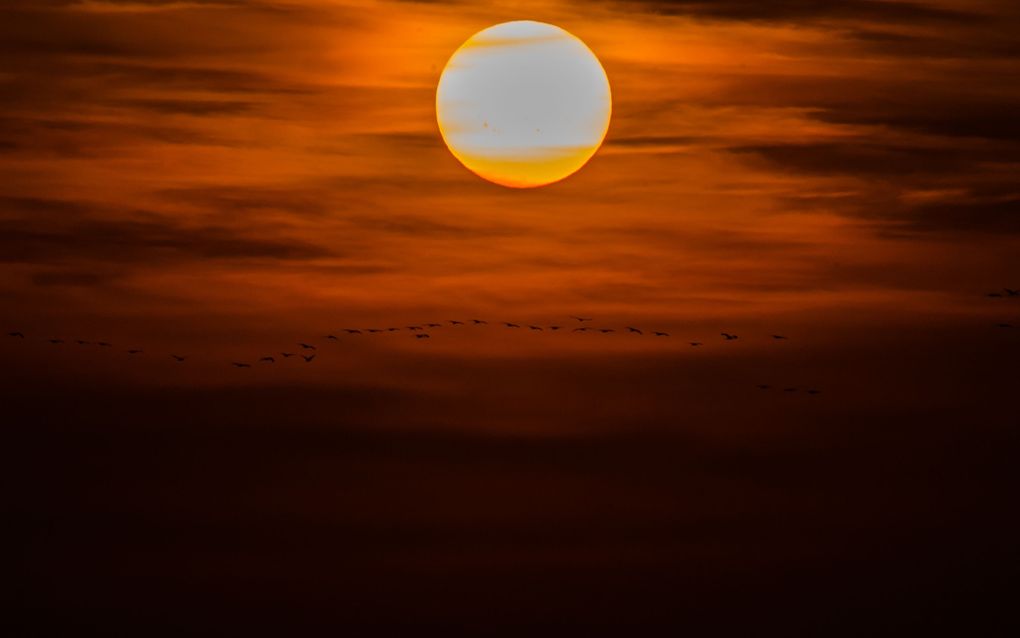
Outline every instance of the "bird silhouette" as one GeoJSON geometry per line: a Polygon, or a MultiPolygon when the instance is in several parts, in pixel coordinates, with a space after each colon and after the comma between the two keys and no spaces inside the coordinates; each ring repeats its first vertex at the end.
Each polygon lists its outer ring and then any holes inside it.
{"type": "Polygon", "coordinates": [[[271,356],[264,356],[266,357],[261,357],[258,361],[261,363],[271,363],[269,364],[275,363],[275,358],[271,356]]]}
{"type": "Polygon", "coordinates": [[[302,355],[302,357],[305,362],[305,363],[309,363],[314,359],[316,358],[316,354],[311,354],[313,355],[302,355]]]}
{"type": "Polygon", "coordinates": [[[414,326],[408,326],[407,329],[413,332],[414,331],[419,331],[423,329],[422,326],[418,326],[416,325],[414,326]]]}
{"type": "Polygon", "coordinates": [[[732,334],[724,332],[719,334],[725,338],[725,340],[735,340],[739,338],[737,335],[732,334]]]}
{"type": "Polygon", "coordinates": [[[782,335],[777,335],[775,334],[771,337],[775,340],[785,340],[788,338],[782,335]]]}
{"type": "Polygon", "coordinates": [[[614,333],[616,329],[608,328],[599,329],[599,333],[605,334],[614,333]]]}
{"type": "Polygon", "coordinates": [[[670,337],[669,333],[659,331],[655,331],[654,330],[653,335],[659,337],[670,337]]]}
{"type": "Polygon", "coordinates": [[[401,329],[397,327],[391,327],[386,329],[388,330],[386,331],[393,332],[398,331],[401,329]]]}
{"type": "Polygon", "coordinates": [[[186,357],[173,354],[170,355],[177,363],[185,361],[186,357]]]}
{"type": "Polygon", "coordinates": [[[296,353],[283,352],[279,353],[285,358],[289,358],[297,355],[294,354],[296,353]]]}
{"type": "Polygon", "coordinates": [[[1020,290],[1016,289],[1005,288],[1004,290],[1007,294],[1007,296],[1012,297],[1016,297],[1020,296],[1020,290]]]}
{"type": "Polygon", "coordinates": [[[703,342],[690,342],[690,344],[692,347],[696,347],[704,345],[701,343],[703,342]]]}
{"type": "Polygon", "coordinates": [[[508,328],[519,328],[521,327],[517,324],[508,322],[504,322],[504,325],[508,328]]]}
{"type": "Polygon", "coordinates": [[[384,331],[381,329],[367,329],[367,332],[375,334],[376,333],[380,333],[384,331]]]}
{"type": "Polygon", "coordinates": [[[112,344],[104,341],[97,342],[98,347],[108,347],[106,348],[112,347],[112,344]]]}
{"type": "Polygon", "coordinates": [[[577,328],[573,328],[572,332],[586,332],[590,329],[587,327],[581,327],[577,328]]]}
{"type": "Polygon", "coordinates": [[[627,326],[626,329],[629,333],[637,334],[640,335],[644,335],[643,331],[637,328],[629,326],[627,326]]]}
{"type": "Polygon", "coordinates": [[[453,320],[449,320],[449,323],[453,326],[461,326],[465,324],[461,321],[453,320]]]}
{"type": "Polygon", "coordinates": [[[14,332],[10,332],[9,331],[8,336],[15,338],[20,338],[24,339],[25,335],[21,332],[17,331],[14,332]]]}
{"type": "Polygon", "coordinates": [[[995,325],[1000,328],[1012,328],[1013,326],[1012,324],[1006,323],[999,323],[995,325]]]}
{"type": "Polygon", "coordinates": [[[330,335],[325,335],[324,339],[325,338],[332,341],[337,341],[338,339],[335,335],[329,334],[330,335]]]}
{"type": "Polygon", "coordinates": [[[431,328],[438,328],[442,327],[442,325],[438,323],[428,323],[427,322],[426,327],[431,328]]]}
{"type": "Polygon", "coordinates": [[[821,391],[816,389],[811,389],[807,390],[807,393],[811,395],[816,395],[821,393],[821,391]]]}
{"type": "Polygon", "coordinates": [[[91,343],[88,341],[79,339],[79,340],[74,341],[79,345],[88,345],[91,343]]]}
{"type": "Polygon", "coordinates": [[[529,325],[529,329],[530,329],[534,331],[542,331],[543,329],[542,327],[533,325],[529,325]]]}
{"type": "Polygon", "coordinates": [[[427,333],[419,333],[415,335],[416,339],[427,339],[431,336],[427,333]]]}
{"type": "Polygon", "coordinates": [[[561,329],[561,326],[555,325],[554,326],[550,326],[549,329],[552,331],[557,331],[561,329]]]}
{"type": "Polygon", "coordinates": [[[252,366],[251,365],[247,363],[237,362],[233,362],[233,366],[239,368],[249,368],[252,366]]]}
{"type": "Polygon", "coordinates": [[[53,339],[48,339],[48,342],[55,345],[59,344],[63,344],[65,342],[61,339],[57,338],[51,338],[53,339]]]}
{"type": "Polygon", "coordinates": [[[345,331],[349,334],[362,334],[361,330],[357,329],[345,329],[345,331]]]}
{"type": "Polygon", "coordinates": [[[580,322],[592,321],[594,319],[592,318],[580,317],[576,316],[572,316],[570,317],[580,322]]]}
{"type": "Polygon", "coordinates": [[[127,354],[134,355],[142,353],[143,353],[143,350],[139,349],[131,349],[127,350],[127,354]]]}
{"type": "Polygon", "coordinates": [[[475,325],[487,325],[488,323],[487,321],[478,319],[472,319],[471,322],[475,325]]]}
{"type": "Polygon", "coordinates": [[[767,390],[771,388],[771,386],[769,385],[764,384],[760,384],[756,386],[756,387],[763,390],[767,390]]]}
{"type": "Polygon", "coordinates": [[[307,343],[299,342],[299,346],[304,349],[311,350],[316,350],[316,346],[308,344],[307,343]]]}
{"type": "Polygon", "coordinates": [[[786,388],[785,387],[784,392],[796,392],[798,388],[794,387],[789,387],[791,388],[786,388]]]}

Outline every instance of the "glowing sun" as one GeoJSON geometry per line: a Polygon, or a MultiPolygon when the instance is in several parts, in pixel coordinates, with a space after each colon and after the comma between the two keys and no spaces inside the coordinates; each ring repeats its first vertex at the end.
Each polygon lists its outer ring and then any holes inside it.
{"type": "Polygon", "coordinates": [[[597,57],[581,40],[557,26],[533,21],[516,21],[495,25],[473,35],[452,55],[443,72],[437,89],[436,108],[440,131],[451,152],[466,167],[486,180],[509,187],[524,188],[542,186],[565,178],[580,169],[596,152],[607,133],[611,112],[611,96],[608,78],[597,57]]]}

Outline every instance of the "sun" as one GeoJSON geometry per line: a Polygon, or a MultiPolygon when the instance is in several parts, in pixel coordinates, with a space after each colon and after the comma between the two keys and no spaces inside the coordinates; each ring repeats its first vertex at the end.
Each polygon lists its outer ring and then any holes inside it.
{"type": "Polygon", "coordinates": [[[442,137],[453,155],[467,168],[486,180],[508,187],[529,188],[555,183],[578,171],[598,150],[607,133],[611,114],[611,93],[608,78],[597,57],[581,40],[555,25],[531,21],[516,21],[494,25],[475,34],[453,53],[441,76],[436,95],[437,118],[442,137]]]}

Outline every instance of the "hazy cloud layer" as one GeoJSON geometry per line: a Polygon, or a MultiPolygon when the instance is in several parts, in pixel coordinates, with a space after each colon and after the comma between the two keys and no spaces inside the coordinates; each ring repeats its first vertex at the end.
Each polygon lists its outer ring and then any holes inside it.
{"type": "MultiPolygon", "coordinates": [[[[998,310],[964,301],[1017,278],[1020,141],[1015,115],[1020,99],[1016,84],[1018,12],[1008,3],[649,1],[491,3],[423,2],[307,2],[8,2],[0,11],[0,170],[0,259],[8,266],[1,284],[11,302],[6,320],[53,326],[102,302],[108,315],[158,320],[166,302],[194,313],[174,328],[190,336],[228,332],[225,316],[238,320],[238,344],[262,340],[261,326],[324,332],[333,323],[407,325],[431,315],[453,319],[467,314],[554,323],[575,312],[595,314],[609,323],[689,327],[691,341],[753,318],[808,316],[838,332],[850,309],[863,304],[873,312],[902,306],[907,294],[917,312],[992,318],[998,310]],[[445,148],[435,125],[434,87],[450,53],[477,29],[522,15],[559,24],[586,40],[603,62],[613,87],[614,116],[605,146],[586,168],[561,184],[523,193],[491,186],[465,171],[445,148]],[[93,299],[73,291],[97,290],[93,299]]],[[[499,339],[488,348],[469,341],[482,358],[513,352],[587,352],[604,346],[591,341],[516,343],[499,339]]],[[[645,352],[664,346],[632,341],[612,348],[645,352]]],[[[402,353],[403,342],[387,342],[382,352],[402,353]]]]}

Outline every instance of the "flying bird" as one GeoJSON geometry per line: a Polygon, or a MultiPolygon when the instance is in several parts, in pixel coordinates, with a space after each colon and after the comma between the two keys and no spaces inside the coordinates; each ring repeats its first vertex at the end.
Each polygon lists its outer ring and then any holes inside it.
{"type": "Polygon", "coordinates": [[[670,337],[669,333],[659,331],[655,331],[654,330],[653,335],[659,337],[670,337]]]}
{"type": "Polygon", "coordinates": [[[816,389],[811,389],[807,390],[807,393],[811,395],[816,395],[821,393],[821,391],[816,389]]]}
{"type": "Polygon", "coordinates": [[[293,353],[286,352],[282,352],[280,353],[283,357],[288,358],[295,356],[297,356],[293,353]]]}
{"type": "Polygon", "coordinates": [[[271,363],[269,364],[275,363],[275,358],[271,356],[264,356],[266,357],[261,357],[258,361],[261,363],[271,363]]]}
{"type": "Polygon", "coordinates": [[[1000,328],[1012,328],[1013,326],[1012,324],[1006,323],[1000,323],[995,325],[1000,328]]]}
{"type": "Polygon", "coordinates": [[[732,334],[724,332],[719,334],[725,338],[725,340],[735,340],[739,338],[737,335],[732,334]]]}
{"type": "Polygon", "coordinates": [[[101,341],[96,344],[100,347],[112,347],[112,344],[107,342],[101,341]]]}
{"type": "Polygon", "coordinates": [[[460,326],[465,324],[461,321],[453,320],[449,320],[449,323],[454,326],[460,326]]]}
{"type": "Polygon", "coordinates": [[[170,355],[177,363],[185,361],[186,357],[173,354],[170,355]]]}
{"type": "Polygon", "coordinates": [[[331,335],[327,335],[323,338],[325,338],[332,341],[337,341],[338,339],[335,335],[329,334],[331,335]]]}
{"type": "Polygon", "coordinates": [[[536,331],[542,331],[543,329],[542,327],[533,325],[529,325],[529,329],[536,331]]]}
{"type": "Polygon", "coordinates": [[[311,354],[313,355],[302,355],[302,357],[306,363],[308,363],[312,361],[312,360],[316,358],[316,354],[311,354]]]}
{"type": "Polygon", "coordinates": [[[25,337],[23,333],[22,332],[14,331],[16,332],[12,332],[8,333],[8,336],[16,338],[20,338],[24,339],[25,337]]]}
{"type": "Polygon", "coordinates": [[[643,331],[637,328],[629,326],[627,326],[626,329],[629,333],[637,334],[640,335],[644,335],[643,331]]]}
{"type": "Polygon", "coordinates": [[[599,329],[599,333],[606,334],[615,332],[615,329],[609,328],[602,328],[604,329],[599,329]]]}
{"type": "Polygon", "coordinates": [[[91,343],[88,341],[79,339],[79,340],[74,341],[79,345],[88,345],[91,343]]]}
{"type": "Polygon", "coordinates": [[[437,323],[428,323],[427,322],[426,327],[433,328],[437,328],[442,327],[441,324],[437,323]]]}
{"type": "Polygon", "coordinates": [[[251,366],[250,364],[246,363],[237,362],[233,362],[233,366],[239,368],[250,368],[251,366]]]}
{"type": "Polygon", "coordinates": [[[775,340],[786,340],[787,338],[786,336],[773,334],[772,337],[775,340]]]}
{"type": "Polygon", "coordinates": [[[690,342],[690,345],[693,347],[697,347],[703,345],[702,342],[690,342]]]}
{"type": "Polygon", "coordinates": [[[504,325],[508,328],[519,328],[521,327],[517,324],[508,322],[504,322],[504,325]]]}
{"type": "Polygon", "coordinates": [[[304,349],[312,350],[316,350],[316,346],[308,344],[307,343],[299,342],[299,346],[304,349]]]}
{"type": "Polygon", "coordinates": [[[471,322],[476,325],[487,325],[488,323],[487,321],[478,319],[472,319],[471,322]]]}
{"type": "Polygon", "coordinates": [[[786,388],[785,387],[784,392],[796,392],[798,388],[794,387],[789,387],[791,388],[786,388]]]}
{"type": "Polygon", "coordinates": [[[575,328],[571,331],[576,332],[586,332],[590,329],[586,327],[578,327],[580,328],[575,328]]]}
{"type": "Polygon", "coordinates": [[[592,321],[594,319],[592,318],[580,317],[576,316],[572,316],[570,317],[580,322],[592,321]]]}
{"type": "Polygon", "coordinates": [[[555,325],[554,326],[550,326],[549,329],[552,331],[556,331],[561,329],[561,326],[555,325]]]}
{"type": "Polygon", "coordinates": [[[381,329],[367,329],[367,332],[372,333],[380,333],[384,331],[381,329]]]}
{"type": "Polygon", "coordinates": [[[49,339],[48,342],[52,344],[62,344],[65,342],[61,339],[57,338],[52,338],[54,339],[49,339]]]}
{"type": "Polygon", "coordinates": [[[756,387],[763,390],[767,390],[771,388],[771,386],[769,385],[764,384],[760,384],[756,386],[756,387]]]}
{"type": "Polygon", "coordinates": [[[423,329],[422,326],[408,326],[407,329],[411,331],[418,331],[423,329]]]}
{"type": "Polygon", "coordinates": [[[398,331],[401,329],[397,327],[389,327],[391,328],[387,328],[387,331],[391,332],[398,331]]]}
{"type": "Polygon", "coordinates": [[[415,335],[416,339],[426,339],[430,338],[430,335],[426,333],[420,333],[415,335]]]}
{"type": "Polygon", "coordinates": [[[1016,297],[1020,296],[1020,290],[1016,289],[1005,288],[1004,290],[1007,294],[1007,296],[1012,297],[1016,297]]]}
{"type": "Polygon", "coordinates": [[[362,334],[361,330],[357,329],[345,329],[345,331],[349,334],[362,334]]]}
{"type": "Polygon", "coordinates": [[[127,350],[127,353],[131,355],[139,354],[143,352],[143,350],[139,349],[131,349],[127,350]]]}

